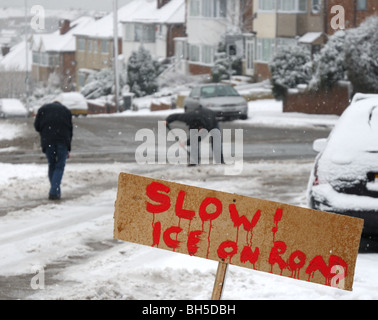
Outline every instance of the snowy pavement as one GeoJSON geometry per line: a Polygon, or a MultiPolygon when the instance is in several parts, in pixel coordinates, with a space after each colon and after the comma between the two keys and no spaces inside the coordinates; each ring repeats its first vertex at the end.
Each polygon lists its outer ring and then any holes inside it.
{"type": "MultiPolygon", "coordinates": [[[[133,163],[93,164],[80,164],[68,163],[62,186],[64,200],[56,203],[47,202],[48,184],[46,176],[47,165],[33,164],[10,164],[0,163],[0,207],[2,211],[0,217],[0,299],[111,299],[188,300],[199,299],[208,300],[211,295],[217,266],[216,262],[157,249],[119,241],[113,239],[113,216],[118,174],[122,171],[223,191],[301,206],[306,206],[305,195],[307,181],[313,164],[310,160],[288,161],[245,162],[242,175],[224,176],[222,166],[211,165],[191,168],[181,166],[159,165],[143,166],[133,163]],[[33,288],[35,276],[45,274],[44,288],[33,288]]],[[[222,298],[230,300],[264,299],[378,299],[378,277],[375,272],[378,261],[378,254],[360,254],[357,261],[354,290],[349,292],[238,267],[230,265],[222,298]]],[[[254,114],[249,120],[253,125],[320,126],[333,126],[338,117],[332,116],[306,116],[298,114],[283,114],[279,103],[268,100],[250,105],[250,112],[254,114]]],[[[21,128],[9,127],[8,137],[4,137],[4,129],[0,131],[0,139],[8,139],[23,133],[21,128]]],[[[8,123],[0,122],[1,130],[8,123]]]]}

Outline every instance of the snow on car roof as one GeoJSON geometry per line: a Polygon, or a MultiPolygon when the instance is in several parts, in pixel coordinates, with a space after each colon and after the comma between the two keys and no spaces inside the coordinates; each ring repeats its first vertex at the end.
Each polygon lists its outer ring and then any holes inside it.
{"type": "Polygon", "coordinates": [[[25,107],[20,100],[16,99],[1,99],[0,102],[0,108],[4,113],[14,115],[23,115],[27,114],[27,111],[25,107]]]}
{"type": "Polygon", "coordinates": [[[368,97],[351,104],[343,113],[331,134],[327,148],[328,152],[342,154],[348,157],[354,151],[378,152],[378,97],[368,97]]]}

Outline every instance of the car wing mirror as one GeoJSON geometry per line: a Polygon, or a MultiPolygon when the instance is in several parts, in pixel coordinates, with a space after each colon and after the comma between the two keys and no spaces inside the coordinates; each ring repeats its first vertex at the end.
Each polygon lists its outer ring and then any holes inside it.
{"type": "Polygon", "coordinates": [[[313,142],[313,150],[319,153],[323,151],[325,148],[327,144],[327,139],[323,138],[322,139],[318,139],[313,142]]]}

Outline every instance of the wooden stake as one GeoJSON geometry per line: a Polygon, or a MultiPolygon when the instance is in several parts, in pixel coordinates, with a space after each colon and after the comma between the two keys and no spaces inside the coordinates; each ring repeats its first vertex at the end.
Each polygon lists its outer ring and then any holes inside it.
{"type": "Polygon", "coordinates": [[[221,298],[222,293],[225,280],[226,273],[228,265],[228,264],[223,262],[219,262],[213,289],[211,300],[220,300],[221,298]]]}

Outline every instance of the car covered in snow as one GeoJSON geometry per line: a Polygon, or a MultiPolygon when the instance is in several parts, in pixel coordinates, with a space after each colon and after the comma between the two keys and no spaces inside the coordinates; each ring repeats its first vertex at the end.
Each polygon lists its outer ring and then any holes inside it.
{"type": "Polygon", "coordinates": [[[185,112],[193,111],[200,107],[204,107],[214,111],[218,118],[227,119],[248,119],[248,106],[247,102],[231,85],[223,84],[204,84],[194,87],[191,91],[189,95],[184,102],[184,108],[185,112]]]}
{"type": "Polygon", "coordinates": [[[59,101],[60,102],[67,107],[71,111],[72,115],[77,116],[81,115],[86,116],[88,113],[88,106],[87,102],[85,98],[81,93],[77,92],[65,92],[58,95],[55,100],[59,101]]]}
{"type": "Polygon", "coordinates": [[[313,149],[319,153],[316,159],[310,178],[307,191],[307,198],[309,207],[314,209],[342,214],[365,219],[363,236],[374,240],[378,239],[378,95],[355,94],[352,102],[341,116],[328,138],[314,141],[313,149]]]}
{"type": "Polygon", "coordinates": [[[0,99],[0,118],[4,118],[23,117],[28,117],[29,113],[24,105],[20,100],[16,99],[0,99]]]}

